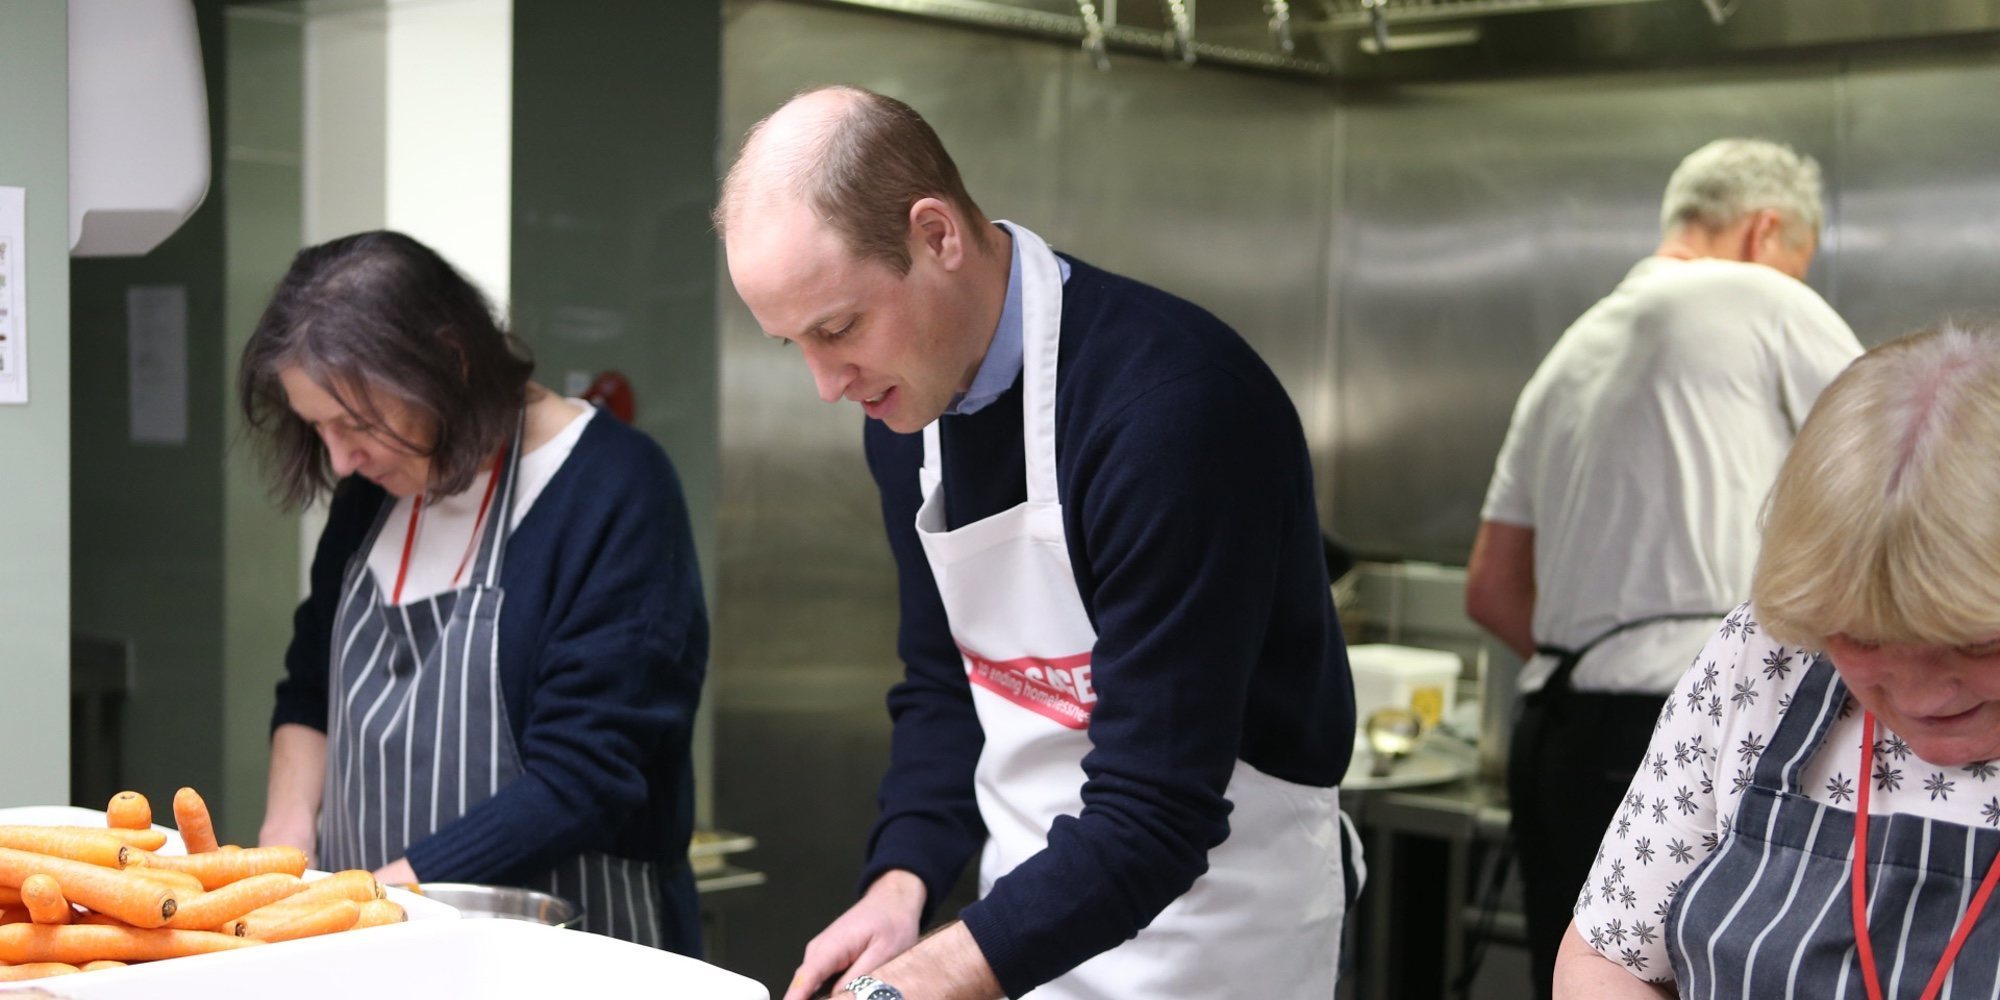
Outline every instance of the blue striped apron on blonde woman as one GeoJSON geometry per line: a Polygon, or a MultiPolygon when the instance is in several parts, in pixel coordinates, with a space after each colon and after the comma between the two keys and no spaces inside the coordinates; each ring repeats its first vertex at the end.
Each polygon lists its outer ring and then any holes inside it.
{"type": "MultiPolygon", "coordinates": [[[[1805,998],[1813,1000],[1861,1000],[1868,997],[1852,910],[1856,814],[1806,798],[1800,786],[1802,772],[1840,716],[1848,696],[1831,663],[1822,657],[1810,667],[1765,752],[1718,849],[1688,875],[1667,917],[1666,942],[1680,996],[1691,1000],[1805,998]]],[[[1866,933],[1871,940],[1883,998],[1922,997],[1956,928],[2000,850],[2000,832],[1906,814],[1870,816],[1866,841],[1866,933]]],[[[1988,914],[1974,922],[1937,995],[1950,998],[2000,998],[2000,918],[1988,914]]],[[[1829,752],[1863,754],[1859,745],[1829,752]]]]}

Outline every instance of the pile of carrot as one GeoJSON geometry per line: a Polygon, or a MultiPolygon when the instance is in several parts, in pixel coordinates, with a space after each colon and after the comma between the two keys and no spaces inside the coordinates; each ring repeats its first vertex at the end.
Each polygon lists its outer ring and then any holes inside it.
{"type": "Polygon", "coordinates": [[[166,843],[166,833],[153,829],[150,803],[139,792],[121,792],[108,803],[105,827],[0,825],[0,982],[39,978],[246,947],[402,921],[406,915],[367,871],[343,871],[310,883],[303,880],[307,859],[303,851],[288,847],[245,848],[217,843],[207,805],[192,788],[181,788],[173,800],[175,819],[188,853],[184,856],[155,853],[166,843]]]}

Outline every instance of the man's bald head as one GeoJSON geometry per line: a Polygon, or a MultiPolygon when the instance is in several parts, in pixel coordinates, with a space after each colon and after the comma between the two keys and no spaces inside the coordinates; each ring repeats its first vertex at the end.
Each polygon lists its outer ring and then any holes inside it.
{"type": "Polygon", "coordinates": [[[857,258],[879,260],[901,275],[910,269],[910,207],[921,199],[938,198],[957,209],[976,243],[983,248],[991,241],[983,214],[967,192],[956,167],[935,133],[914,109],[900,101],[859,88],[834,85],[802,92],[751,128],[723,184],[721,198],[712,216],[718,231],[725,236],[744,219],[791,201],[801,201],[839,236],[857,258]]]}

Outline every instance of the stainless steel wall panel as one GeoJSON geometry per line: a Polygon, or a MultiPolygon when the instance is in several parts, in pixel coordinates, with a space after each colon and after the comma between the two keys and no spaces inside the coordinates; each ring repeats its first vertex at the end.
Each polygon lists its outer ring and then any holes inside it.
{"type": "Polygon", "coordinates": [[[1836,94],[1832,64],[1761,73],[1684,72],[1521,81],[1416,85],[1351,93],[1342,103],[1341,201],[1332,228],[1338,269],[1333,276],[1336,422],[1329,517],[1337,532],[1366,551],[1451,563],[1463,563],[1477,525],[1479,506],[1515,397],[1560,332],[1658,244],[1658,200],[1679,158],[1713,137],[1751,135],[1779,139],[1830,161],[1836,151],[1836,94]]]}
{"type": "Polygon", "coordinates": [[[1835,303],[1865,344],[1873,344],[1950,317],[1976,322],[2000,320],[2000,187],[2000,116],[1992,97],[2000,91],[2000,70],[1989,53],[1964,53],[1947,58],[1858,60],[1844,76],[1845,139],[1839,188],[1838,279],[1835,303]]]}
{"type": "Polygon", "coordinates": [[[1061,249],[1196,302],[1236,328],[1274,370],[1298,408],[1317,460],[1331,462],[1331,442],[1325,430],[1325,303],[1321,293],[1331,209],[1332,120],[1328,90],[1315,82],[1227,73],[1194,73],[1164,65],[1121,63],[1112,73],[1073,70],[1054,173],[1064,179],[1058,213],[1033,221],[1061,249]]]}

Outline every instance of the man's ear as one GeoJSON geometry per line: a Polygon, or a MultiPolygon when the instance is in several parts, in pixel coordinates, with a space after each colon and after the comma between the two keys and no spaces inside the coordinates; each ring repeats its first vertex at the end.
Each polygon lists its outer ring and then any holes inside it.
{"type": "Polygon", "coordinates": [[[1767,255],[1764,249],[1771,245],[1770,241],[1783,241],[1783,220],[1779,213],[1770,209],[1760,209],[1754,213],[1750,224],[1745,230],[1744,262],[1762,263],[1767,255]]]}
{"type": "Polygon", "coordinates": [[[964,243],[965,233],[960,221],[945,202],[935,197],[917,199],[911,206],[908,213],[909,243],[913,258],[920,254],[929,255],[947,270],[956,270],[963,264],[966,251],[964,243]]]}

